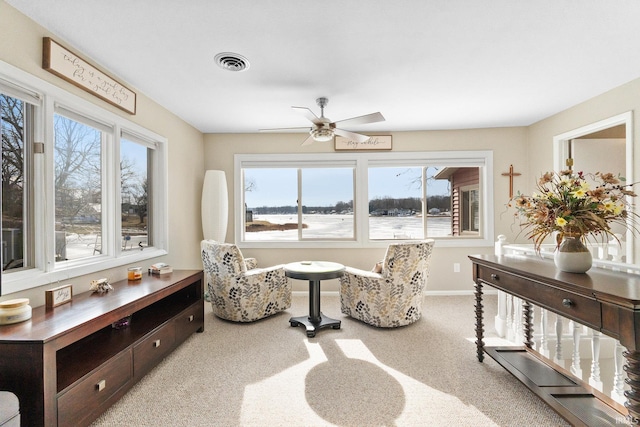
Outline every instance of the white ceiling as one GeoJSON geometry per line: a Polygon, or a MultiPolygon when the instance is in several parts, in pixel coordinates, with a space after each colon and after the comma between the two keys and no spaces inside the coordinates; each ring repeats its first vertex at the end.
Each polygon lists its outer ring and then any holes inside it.
{"type": "Polygon", "coordinates": [[[528,125],[634,79],[640,77],[640,1],[632,0],[353,0],[115,0],[5,0],[52,32],[55,40],[98,65],[122,83],[150,97],[204,133],[255,132],[261,128],[308,126],[309,122],[289,107],[307,106],[320,115],[314,99],[325,95],[330,101],[324,114],[334,121],[379,111],[386,117],[386,122],[359,126],[348,130],[368,132],[515,126],[528,125]],[[235,52],[249,59],[250,69],[236,74],[217,67],[213,57],[220,52],[235,52]]]}

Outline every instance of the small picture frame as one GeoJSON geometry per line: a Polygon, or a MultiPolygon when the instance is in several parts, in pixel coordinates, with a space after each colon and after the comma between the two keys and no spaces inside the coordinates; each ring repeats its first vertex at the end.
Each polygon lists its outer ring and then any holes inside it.
{"type": "Polygon", "coordinates": [[[45,291],[45,297],[46,307],[56,307],[63,304],[70,302],[72,299],[72,285],[70,284],[65,285],[50,289],[45,291]]]}

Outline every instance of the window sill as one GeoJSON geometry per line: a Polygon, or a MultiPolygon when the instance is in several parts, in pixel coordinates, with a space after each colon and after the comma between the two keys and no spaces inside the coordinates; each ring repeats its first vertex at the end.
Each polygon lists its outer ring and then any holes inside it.
{"type": "Polygon", "coordinates": [[[35,269],[31,269],[9,273],[5,272],[2,276],[2,296],[17,292],[23,291],[37,287],[55,283],[59,281],[72,282],[73,278],[98,272],[104,270],[150,259],[168,254],[166,250],[153,248],[148,248],[133,254],[122,255],[118,258],[112,258],[105,256],[97,256],[90,261],[86,260],[79,265],[77,261],[74,265],[65,265],[65,263],[57,263],[54,270],[47,272],[35,269]]]}

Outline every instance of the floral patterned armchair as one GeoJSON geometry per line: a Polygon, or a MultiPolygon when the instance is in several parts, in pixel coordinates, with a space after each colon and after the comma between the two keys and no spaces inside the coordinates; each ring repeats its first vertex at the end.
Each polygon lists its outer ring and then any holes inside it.
{"type": "Polygon", "coordinates": [[[291,284],[286,276],[282,265],[265,268],[257,268],[256,258],[244,258],[240,250],[235,244],[223,243],[204,239],[201,243],[201,251],[207,289],[205,296],[211,303],[214,314],[221,318],[238,322],[251,322],[274,314],[287,309],[291,306],[291,284]]]}
{"type": "Polygon", "coordinates": [[[430,239],[417,242],[390,244],[382,263],[377,264],[373,271],[366,271],[347,267],[340,281],[341,312],[369,324],[378,327],[397,327],[410,324],[418,320],[422,313],[422,302],[429,272],[430,262],[434,241],[430,239]]]}

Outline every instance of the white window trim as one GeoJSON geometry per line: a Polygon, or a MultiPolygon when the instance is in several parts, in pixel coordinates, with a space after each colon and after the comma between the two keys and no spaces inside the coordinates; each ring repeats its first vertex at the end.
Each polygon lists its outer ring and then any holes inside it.
{"type": "MultiPolygon", "coordinates": [[[[96,272],[154,258],[167,254],[169,249],[168,234],[168,139],[67,91],[0,60],[0,81],[4,80],[34,94],[43,101],[37,113],[35,129],[35,141],[45,141],[45,150],[52,150],[54,137],[53,118],[56,106],[75,112],[113,129],[113,143],[108,156],[113,164],[113,156],[118,155],[121,135],[137,135],[155,148],[152,175],[154,181],[153,210],[154,214],[153,235],[154,246],[143,250],[121,253],[115,247],[120,246],[112,243],[113,247],[107,254],[83,259],[56,263],[52,257],[55,250],[54,232],[56,219],[51,211],[54,192],[52,176],[54,172],[53,155],[36,155],[34,159],[34,194],[36,200],[46,200],[46,203],[35,203],[35,267],[2,274],[2,295],[10,294],[96,272]]],[[[111,211],[119,205],[120,197],[119,190],[120,184],[113,169],[109,166],[107,174],[109,192],[107,202],[111,211]]],[[[115,240],[121,226],[114,213],[110,213],[105,232],[112,234],[115,240]]]]}
{"type": "Polygon", "coordinates": [[[493,152],[486,150],[481,151],[465,151],[356,153],[272,154],[234,154],[234,215],[235,223],[234,236],[236,244],[242,248],[343,248],[384,247],[397,240],[371,240],[368,236],[368,168],[378,166],[420,166],[424,165],[471,166],[481,166],[480,200],[482,236],[476,237],[464,237],[436,238],[436,246],[441,247],[490,247],[494,245],[493,172],[493,152]],[[342,240],[312,241],[242,241],[244,202],[244,189],[242,183],[242,169],[247,166],[262,167],[287,166],[301,168],[311,165],[322,165],[328,167],[338,164],[352,164],[356,164],[356,181],[354,210],[356,231],[356,239],[347,241],[342,240]]]}

